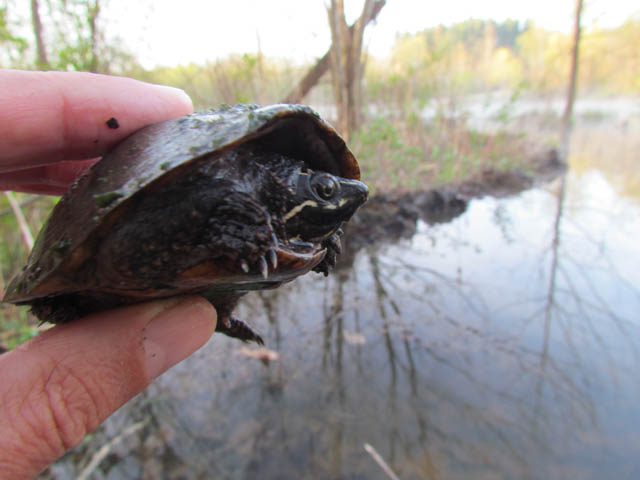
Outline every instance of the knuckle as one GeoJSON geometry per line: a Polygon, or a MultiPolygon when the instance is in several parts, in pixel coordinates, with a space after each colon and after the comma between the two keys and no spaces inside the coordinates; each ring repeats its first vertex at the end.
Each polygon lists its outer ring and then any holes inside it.
{"type": "Polygon", "coordinates": [[[74,370],[64,363],[57,363],[42,386],[43,411],[48,415],[58,437],[58,441],[65,450],[77,445],[87,433],[97,427],[100,421],[100,405],[97,400],[100,395],[100,388],[99,383],[91,381],[89,376],[79,376],[74,370]]]}
{"type": "Polygon", "coordinates": [[[36,357],[24,354],[26,349],[19,348],[3,359],[5,387],[0,389],[0,401],[3,407],[0,416],[0,478],[4,478],[2,473],[9,467],[16,471],[29,472],[43,468],[70,448],[78,444],[88,432],[97,426],[106,408],[100,402],[99,381],[93,376],[81,375],[82,369],[78,371],[70,367],[73,363],[55,362],[53,358],[41,354],[36,357]]]}

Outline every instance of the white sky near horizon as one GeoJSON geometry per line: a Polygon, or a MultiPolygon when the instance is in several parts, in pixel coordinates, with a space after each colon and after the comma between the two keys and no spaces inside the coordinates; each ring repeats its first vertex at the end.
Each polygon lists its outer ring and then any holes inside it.
{"type": "MultiPolygon", "coordinates": [[[[138,2],[127,0],[109,0],[103,16],[108,35],[120,37],[127,48],[134,53],[143,66],[150,68],[159,65],[171,66],[193,62],[202,63],[236,53],[257,52],[259,40],[261,50],[266,56],[292,59],[298,62],[308,62],[326,53],[330,40],[326,9],[327,0],[197,0],[138,2]]],[[[432,2],[425,0],[388,0],[375,23],[366,30],[365,42],[369,52],[378,57],[388,56],[397,33],[413,33],[441,24],[448,25],[471,18],[502,20],[509,18],[522,21],[530,19],[537,25],[552,30],[570,32],[575,0],[506,1],[502,0],[451,0],[447,2],[432,2]]],[[[640,16],[640,4],[633,0],[585,0],[583,26],[615,27],[633,15],[640,16]]],[[[364,0],[345,0],[347,20],[351,23],[359,15],[364,0]]]]}

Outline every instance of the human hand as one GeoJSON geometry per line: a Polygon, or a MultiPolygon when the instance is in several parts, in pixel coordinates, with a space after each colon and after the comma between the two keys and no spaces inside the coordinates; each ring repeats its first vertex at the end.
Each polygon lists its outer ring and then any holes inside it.
{"type": "Polygon", "coordinates": [[[148,84],[131,79],[78,72],[32,72],[0,69],[0,189],[50,194],[63,194],[76,177],[118,142],[145,125],[191,113],[194,108],[187,94],[176,88],[148,84]],[[119,123],[119,128],[109,128],[106,122],[113,117],[119,123]]]}
{"type": "MultiPolygon", "coordinates": [[[[0,355],[0,478],[31,478],[80,441],[118,408],[144,389],[151,380],[201,347],[215,331],[216,314],[211,304],[200,297],[182,297],[147,303],[98,313],[68,324],[56,326],[9,352],[0,355]]],[[[145,125],[189,113],[193,107],[186,94],[178,90],[146,84],[129,79],[82,73],[0,71],[0,188],[43,193],[62,193],[81,172],[118,141],[145,125]],[[121,128],[109,129],[105,122],[113,116],[121,128]]]]}

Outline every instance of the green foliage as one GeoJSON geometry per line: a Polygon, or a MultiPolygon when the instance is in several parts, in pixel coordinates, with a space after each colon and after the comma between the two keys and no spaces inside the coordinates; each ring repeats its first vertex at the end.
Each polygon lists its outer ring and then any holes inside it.
{"type": "Polygon", "coordinates": [[[12,349],[37,335],[39,330],[33,319],[28,316],[27,307],[16,307],[3,305],[0,309],[0,344],[5,348],[12,349]]]}
{"type": "Polygon", "coordinates": [[[405,117],[395,118],[379,115],[367,122],[356,134],[350,143],[360,162],[363,176],[374,191],[394,189],[409,190],[431,185],[459,180],[476,175],[488,167],[500,170],[514,168],[526,170],[527,152],[525,137],[500,131],[496,133],[484,133],[469,128],[463,120],[454,121],[442,113],[431,120],[426,120],[415,111],[405,117]]]}
{"type": "Polygon", "coordinates": [[[241,55],[231,55],[224,59],[206,63],[205,65],[190,64],[173,67],[158,67],[149,71],[140,72],[137,77],[149,82],[172,85],[183,89],[191,96],[197,109],[208,108],[217,104],[256,103],[261,104],[276,103],[284,97],[295,80],[304,71],[304,67],[293,68],[285,62],[267,59],[261,54],[247,54],[241,55]]]}
{"type": "Polygon", "coordinates": [[[36,63],[36,47],[33,32],[26,38],[19,38],[11,33],[12,29],[27,31],[31,28],[31,17],[20,16],[17,10],[8,11],[6,7],[0,8],[0,43],[4,47],[9,46],[8,51],[0,52],[0,67],[20,68],[24,69],[35,68],[68,71],[84,71],[127,74],[141,69],[132,54],[124,50],[118,37],[107,41],[104,33],[105,27],[100,15],[109,0],[51,0],[38,2],[40,16],[42,20],[42,39],[45,46],[47,59],[43,66],[36,63]]]}
{"type": "Polygon", "coordinates": [[[353,138],[352,147],[358,158],[362,159],[363,177],[371,179],[374,185],[384,188],[393,188],[409,186],[414,188],[419,186],[416,178],[408,178],[408,173],[416,171],[423,161],[423,151],[418,147],[407,143],[398,129],[390,120],[384,117],[377,117],[360,129],[353,138]]]}
{"type": "Polygon", "coordinates": [[[13,33],[14,25],[9,21],[8,9],[7,5],[0,7],[0,64],[14,65],[18,66],[22,65],[22,58],[28,46],[27,40],[13,33]]]}
{"type": "MultiPolygon", "coordinates": [[[[3,240],[0,244],[0,285],[3,291],[10,280],[20,271],[26,260],[28,253],[28,249],[23,240],[19,226],[5,196],[0,195],[0,230],[3,240]]],[[[37,322],[29,315],[26,307],[17,307],[7,304],[0,304],[0,345],[12,348],[35,335],[38,331],[35,327],[37,322]]],[[[37,232],[57,200],[55,197],[50,197],[21,194],[16,194],[16,197],[30,228],[33,233],[37,232]]]]}

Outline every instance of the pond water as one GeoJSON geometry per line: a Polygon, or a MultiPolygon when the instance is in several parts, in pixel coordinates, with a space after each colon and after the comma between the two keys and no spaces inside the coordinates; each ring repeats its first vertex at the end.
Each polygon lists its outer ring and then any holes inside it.
{"type": "Polygon", "coordinates": [[[419,220],[412,235],[394,243],[378,243],[355,252],[332,276],[309,275],[274,291],[248,294],[236,313],[256,326],[278,358],[266,363],[246,355],[248,347],[218,334],[194,355],[161,377],[145,392],[123,408],[79,448],[52,467],[48,475],[59,478],[76,476],[101,447],[108,447],[92,478],[172,478],[355,479],[388,478],[363,445],[370,444],[400,479],[515,478],[640,478],[640,259],[638,243],[640,236],[640,172],[636,169],[616,177],[598,155],[589,157],[576,145],[566,177],[507,198],[473,199],[464,214],[447,223],[431,225],[419,220]]]}

